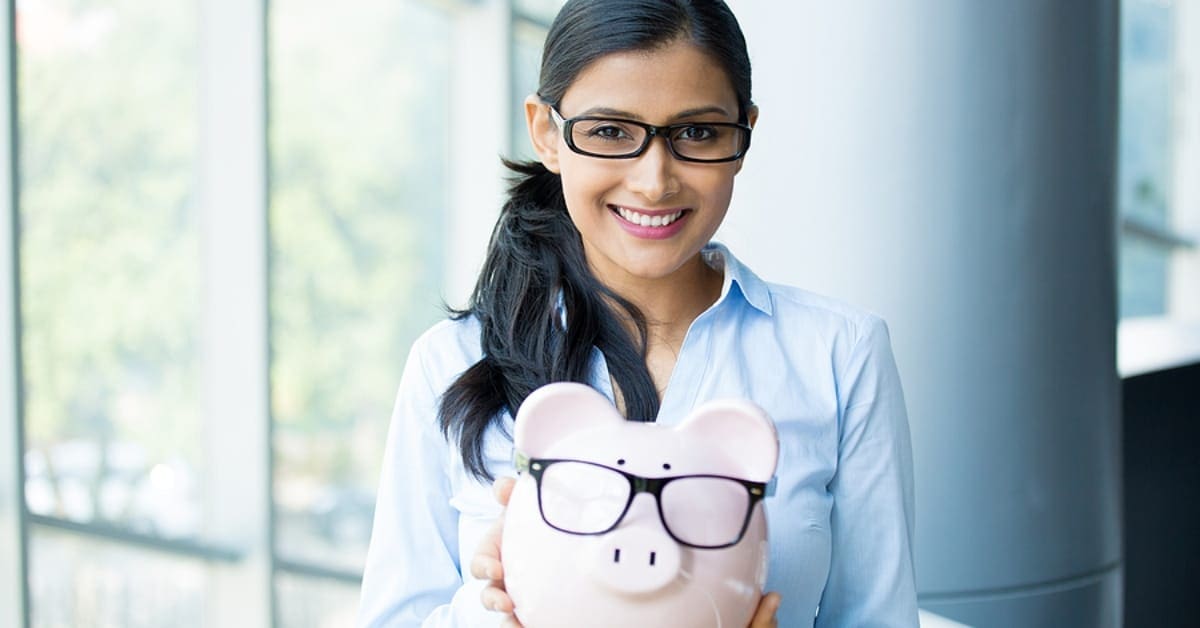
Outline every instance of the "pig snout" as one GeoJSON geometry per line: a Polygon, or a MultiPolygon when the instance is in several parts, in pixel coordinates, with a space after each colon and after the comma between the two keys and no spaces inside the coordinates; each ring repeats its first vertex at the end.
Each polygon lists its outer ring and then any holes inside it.
{"type": "Polygon", "coordinates": [[[645,594],[655,592],[671,583],[679,576],[681,563],[681,549],[662,527],[652,506],[640,517],[627,517],[618,528],[599,538],[593,550],[590,575],[603,586],[620,593],[631,594],[645,594]]]}

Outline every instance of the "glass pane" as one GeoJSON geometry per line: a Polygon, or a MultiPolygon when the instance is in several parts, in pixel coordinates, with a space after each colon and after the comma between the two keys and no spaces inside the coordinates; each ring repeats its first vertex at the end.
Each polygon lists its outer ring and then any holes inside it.
{"type": "Polygon", "coordinates": [[[517,159],[529,160],[534,158],[534,152],[530,143],[525,119],[524,98],[538,89],[542,49],[546,30],[529,22],[514,22],[512,61],[514,65],[512,72],[513,89],[511,141],[510,152],[517,159]]]}
{"type": "Polygon", "coordinates": [[[1167,226],[1171,183],[1172,128],[1173,10],[1170,3],[1157,0],[1125,0],[1122,4],[1122,23],[1120,99],[1119,177],[1118,206],[1123,213],[1137,216],[1152,224],[1167,226]]]}
{"type": "Polygon", "coordinates": [[[30,531],[29,585],[32,602],[31,625],[35,628],[156,628],[167,626],[177,628],[204,626],[205,600],[208,590],[207,568],[205,564],[36,527],[30,531]]]}
{"type": "Polygon", "coordinates": [[[200,285],[197,218],[193,210],[196,157],[196,22],[192,3],[127,0],[22,0],[17,8],[19,89],[21,314],[25,383],[27,502],[32,512],[84,521],[97,520],[170,536],[196,535],[202,516],[196,347],[200,285]]]}
{"type": "Polygon", "coordinates": [[[440,298],[447,187],[450,16],[419,1],[366,0],[332,3],[322,0],[280,0],[271,4],[271,312],[273,357],[271,371],[274,426],[277,550],[288,559],[353,571],[361,570],[371,527],[375,489],[390,412],[407,349],[418,334],[443,315],[440,298]]]}
{"type": "Polygon", "coordinates": [[[277,596],[279,603],[279,618],[281,628],[340,628],[354,625],[359,599],[359,584],[320,579],[308,578],[290,574],[279,574],[276,578],[277,596]]]}
{"type": "Polygon", "coordinates": [[[1161,245],[1156,245],[1134,235],[1123,235],[1121,239],[1119,277],[1120,317],[1159,316],[1167,314],[1166,289],[1168,281],[1169,250],[1161,245]]]}
{"type": "Polygon", "coordinates": [[[566,0],[515,0],[513,5],[515,10],[526,16],[543,21],[548,25],[554,18],[557,14],[560,8],[565,4],[566,0]]]}

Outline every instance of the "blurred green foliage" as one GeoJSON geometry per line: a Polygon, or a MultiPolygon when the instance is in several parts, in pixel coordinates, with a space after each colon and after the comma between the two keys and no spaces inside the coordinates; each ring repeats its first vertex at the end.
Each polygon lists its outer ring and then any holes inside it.
{"type": "Polygon", "coordinates": [[[198,462],[197,342],[199,274],[193,175],[195,160],[195,23],[176,3],[117,0],[101,2],[39,0],[22,4],[19,19],[18,87],[20,156],[20,251],[26,433],[30,449],[72,439],[137,439],[157,458],[176,456],[198,462]]]}
{"type": "MultiPolygon", "coordinates": [[[[64,441],[137,442],[150,462],[181,458],[203,477],[200,342],[203,267],[195,190],[199,123],[197,3],[141,0],[34,0],[22,3],[19,18],[20,250],[27,445],[43,452],[64,441]]],[[[425,2],[279,0],[269,11],[269,208],[271,388],[277,487],[284,526],[292,514],[302,520],[318,499],[346,489],[372,498],[393,397],[411,340],[440,316],[448,164],[449,15],[425,2]]],[[[351,543],[365,551],[366,537],[351,543]]]]}
{"type": "MultiPolygon", "coordinates": [[[[393,395],[412,339],[440,316],[448,186],[449,16],[420,2],[284,0],[272,4],[270,28],[271,324],[275,460],[284,552],[312,558],[346,552],[344,547],[322,552],[303,531],[320,525],[288,518],[312,510],[313,499],[336,500],[343,509],[348,498],[372,502],[393,395]]],[[[369,521],[363,521],[357,538],[325,539],[330,545],[351,544],[365,551],[369,521]]]]}

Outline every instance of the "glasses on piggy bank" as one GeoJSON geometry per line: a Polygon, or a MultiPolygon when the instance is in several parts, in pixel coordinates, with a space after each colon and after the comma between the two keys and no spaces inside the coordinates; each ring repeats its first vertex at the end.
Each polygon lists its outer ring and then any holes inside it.
{"type": "Polygon", "coordinates": [[[535,480],[540,513],[546,524],[562,532],[579,535],[602,535],[616,528],[626,516],[635,497],[642,492],[655,497],[660,519],[665,530],[678,544],[701,549],[719,549],[736,545],[745,534],[755,505],[773,492],[773,483],[764,483],[717,475],[683,475],[651,478],[641,476],[598,463],[580,460],[529,458],[519,453],[515,456],[518,471],[528,471],[535,480]]]}

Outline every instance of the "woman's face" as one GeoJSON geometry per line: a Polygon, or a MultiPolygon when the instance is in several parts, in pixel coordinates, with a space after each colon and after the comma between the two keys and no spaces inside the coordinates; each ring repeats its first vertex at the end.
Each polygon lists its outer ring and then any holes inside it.
{"type": "MultiPolygon", "coordinates": [[[[699,251],[715,234],[726,213],[741,160],[723,163],[697,163],[676,160],[661,137],[655,137],[640,156],[627,159],[603,159],[575,153],[567,146],[546,106],[532,96],[525,104],[532,142],[547,169],[561,174],[568,211],[581,236],[589,265],[603,283],[615,287],[645,280],[669,279],[689,263],[699,263],[699,251]],[[642,216],[649,216],[653,224],[643,227],[642,216]]],[[[585,68],[566,91],[557,109],[564,118],[594,115],[631,119],[659,126],[688,122],[737,122],[738,99],[723,69],[691,44],[681,41],[653,51],[614,53],[601,58],[585,68]]],[[[758,112],[751,111],[748,116],[752,125],[758,112]]]]}

